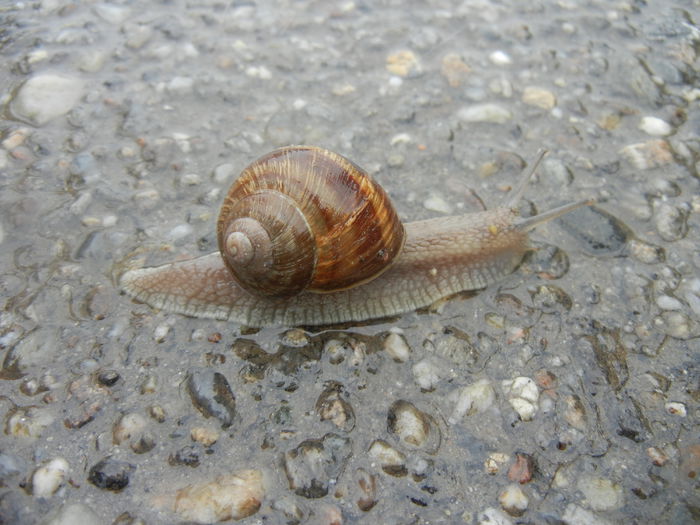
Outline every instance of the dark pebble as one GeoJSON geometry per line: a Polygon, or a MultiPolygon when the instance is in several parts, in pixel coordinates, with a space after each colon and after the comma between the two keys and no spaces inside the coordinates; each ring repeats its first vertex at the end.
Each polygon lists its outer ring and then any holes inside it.
{"type": "Polygon", "coordinates": [[[117,492],[122,490],[128,485],[130,476],[137,467],[127,462],[117,460],[107,457],[96,464],[90,469],[88,479],[92,484],[99,488],[117,492]]]}
{"type": "Polygon", "coordinates": [[[316,410],[322,421],[330,421],[340,429],[346,432],[350,432],[355,427],[355,417],[353,409],[349,402],[345,398],[345,394],[342,384],[332,381],[328,383],[316,402],[316,410]]]}
{"type": "Polygon", "coordinates": [[[182,448],[173,454],[169,455],[168,462],[171,466],[182,465],[192,467],[194,468],[199,466],[200,462],[200,457],[198,449],[194,446],[189,445],[182,448]]]}
{"type": "Polygon", "coordinates": [[[592,206],[588,206],[576,210],[557,219],[560,225],[581,244],[586,251],[595,255],[618,253],[625,245],[631,236],[631,230],[621,221],[611,214],[592,206]]]}
{"type": "Polygon", "coordinates": [[[187,388],[194,406],[207,418],[213,417],[219,420],[224,428],[229,427],[233,422],[235,415],[235,398],[228,382],[223,374],[207,369],[191,370],[187,382],[187,388]]]}
{"type": "Polygon", "coordinates": [[[98,374],[97,378],[99,383],[104,386],[110,387],[117,383],[120,378],[119,373],[114,370],[104,370],[98,374]]]}
{"type": "Polygon", "coordinates": [[[331,481],[337,479],[342,472],[346,461],[352,451],[351,440],[332,433],[328,433],[321,439],[312,439],[304,441],[295,448],[285,453],[283,462],[290,489],[300,496],[308,498],[320,498],[327,495],[331,481]]]}

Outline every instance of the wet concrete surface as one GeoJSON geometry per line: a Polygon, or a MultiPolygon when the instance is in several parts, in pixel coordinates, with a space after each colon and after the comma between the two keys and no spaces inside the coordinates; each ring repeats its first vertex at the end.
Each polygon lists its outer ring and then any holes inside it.
{"type": "Polygon", "coordinates": [[[17,2],[0,6],[0,300],[0,407],[0,521],[7,523],[166,524],[241,519],[243,523],[692,523],[699,519],[700,442],[698,433],[700,304],[699,198],[700,124],[698,78],[699,2],[510,1],[428,2],[175,2],[17,2]],[[191,318],[155,310],[120,293],[117,279],[125,269],[206,254],[216,249],[215,223],[218,205],[240,169],[262,154],[287,144],[315,144],[339,152],[369,171],[385,187],[403,220],[410,221],[492,207],[502,203],[540,147],[551,151],[525,195],[527,214],[579,199],[595,198],[598,204],[537,228],[531,251],[514,274],[478,293],[462,294],[428,309],[361,325],[251,329],[234,323],[191,318]]]}

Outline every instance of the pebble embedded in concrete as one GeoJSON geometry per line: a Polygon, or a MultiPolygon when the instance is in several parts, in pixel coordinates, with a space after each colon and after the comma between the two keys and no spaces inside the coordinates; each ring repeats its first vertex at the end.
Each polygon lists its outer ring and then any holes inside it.
{"type": "Polygon", "coordinates": [[[511,120],[512,114],[509,110],[502,106],[494,103],[487,103],[468,106],[461,109],[457,112],[457,116],[461,121],[469,123],[488,122],[488,123],[503,124],[511,120]]]}
{"type": "Polygon", "coordinates": [[[671,134],[672,130],[671,125],[662,119],[650,116],[645,116],[640,120],[639,129],[640,129],[649,135],[656,136],[665,136],[671,134]]]}
{"type": "Polygon", "coordinates": [[[510,404],[524,422],[532,420],[538,409],[539,390],[534,380],[528,377],[518,377],[512,380],[503,380],[502,386],[510,404]]]}
{"type": "Polygon", "coordinates": [[[481,379],[470,385],[452,392],[448,398],[454,402],[454,407],[452,412],[448,419],[448,423],[454,425],[460,422],[464,417],[484,412],[490,408],[495,402],[495,391],[490,380],[486,379],[481,379]]]}
{"type": "Polygon", "coordinates": [[[25,82],[15,96],[10,106],[11,112],[19,118],[39,127],[44,125],[56,118],[67,113],[76,105],[83,95],[84,81],[72,76],[44,73],[32,77],[25,82]]]}
{"type": "Polygon", "coordinates": [[[383,346],[388,355],[391,356],[394,361],[401,363],[405,362],[409,359],[411,350],[406,340],[401,331],[392,329],[384,340],[383,346]]]}
{"type": "Polygon", "coordinates": [[[608,511],[620,508],[624,503],[624,497],[622,487],[609,479],[595,476],[584,476],[577,482],[577,488],[585,495],[587,506],[595,511],[608,511]]]}
{"type": "Polygon", "coordinates": [[[181,518],[200,524],[206,524],[234,519],[239,520],[255,514],[259,509],[265,496],[265,487],[261,470],[249,469],[219,476],[210,481],[204,481],[186,486],[176,491],[173,509],[181,518]]]}
{"type": "Polygon", "coordinates": [[[37,469],[33,474],[31,479],[32,495],[39,497],[51,497],[61,487],[69,470],[68,462],[64,459],[59,457],[52,460],[43,466],[37,469]]]}
{"type": "Polygon", "coordinates": [[[504,489],[499,496],[499,501],[503,509],[509,514],[516,517],[523,515],[527,509],[529,502],[529,498],[517,484],[511,484],[504,489]]]}
{"type": "Polygon", "coordinates": [[[546,89],[534,86],[528,86],[523,90],[522,100],[524,103],[545,110],[550,110],[556,106],[556,97],[552,92],[546,89]]]}
{"type": "Polygon", "coordinates": [[[0,127],[0,297],[0,380],[3,434],[0,474],[3,484],[0,514],[9,523],[136,525],[194,521],[173,511],[177,488],[214,483],[217,477],[270,465],[271,482],[256,513],[241,520],[289,523],[378,522],[540,523],[691,522],[689,506],[699,474],[693,350],[700,333],[698,144],[700,90],[689,81],[698,76],[697,40],[685,0],[607,3],[603,11],[590,3],[542,0],[534,7],[516,2],[431,3],[429,7],[402,10],[397,3],[249,2],[141,2],[12,2],[2,32],[3,123],[0,127]],[[386,189],[404,223],[467,211],[491,210],[510,200],[541,146],[551,151],[526,187],[518,210],[524,217],[578,199],[596,198],[595,207],[539,225],[530,235],[530,250],[515,272],[477,292],[460,294],[428,309],[382,320],[325,327],[284,327],[259,330],[229,322],[167,314],[121,295],[117,283],[121,268],[156,265],[216,251],[216,211],[232,181],[249,162],[276,147],[307,142],[336,150],[369,171],[386,189]],[[36,78],[49,74],[82,82],[77,98],[44,124],[13,112],[36,78]],[[622,490],[622,507],[595,511],[577,482],[587,476],[608,478],[622,490]],[[119,493],[95,487],[91,468],[107,456],[136,467],[119,493]],[[533,400],[502,387],[501,380],[531,377],[540,391],[531,423],[524,423],[533,400]],[[530,499],[522,515],[498,496],[519,496],[512,482],[530,499]],[[199,388],[189,388],[190,371],[212,372],[199,388]],[[281,458],[294,449],[300,458],[286,462],[296,487],[291,489],[281,458]],[[318,485],[328,494],[309,500],[318,485]],[[62,457],[70,470],[52,467],[62,457]],[[217,388],[219,373],[229,388],[217,388]]]}
{"type": "Polygon", "coordinates": [[[423,391],[430,391],[434,390],[441,378],[441,369],[434,361],[429,358],[424,358],[412,367],[412,371],[415,382],[423,391]]]}
{"type": "Polygon", "coordinates": [[[388,474],[398,477],[407,475],[406,456],[388,443],[382,440],[375,440],[370,446],[368,452],[368,456],[374,461],[378,463],[382,470],[388,474]]]}
{"type": "Polygon", "coordinates": [[[83,503],[66,503],[51,513],[42,520],[42,525],[103,525],[104,523],[92,508],[83,503]]]}

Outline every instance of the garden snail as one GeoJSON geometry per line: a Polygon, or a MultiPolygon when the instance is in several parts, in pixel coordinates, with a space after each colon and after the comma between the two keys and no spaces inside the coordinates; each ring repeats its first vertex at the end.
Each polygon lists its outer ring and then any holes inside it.
{"type": "Polygon", "coordinates": [[[126,271],[119,282],[127,294],[156,308],[197,317],[231,320],[254,327],[271,326],[320,325],[387,317],[424,307],[460,291],[482,288],[514,271],[528,248],[528,232],[537,225],[592,202],[574,202],[529,218],[520,218],[515,207],[544,152],[505,206],[476,213],[411,222],[402,225],[385,192],[360,168],[340,155],[317,147],[292,146],[273,151],[249,165],[231,187],[222,207],[216,227],[221,252],[156,267],[126,271]]]}

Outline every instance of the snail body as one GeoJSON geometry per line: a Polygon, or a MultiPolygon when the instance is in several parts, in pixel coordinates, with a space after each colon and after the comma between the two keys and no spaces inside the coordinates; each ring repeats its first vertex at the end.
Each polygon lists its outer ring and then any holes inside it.
{"type": "MultiPolygon", "coordinates": [[[[119,282],[126,293],[156,308],[197,317],[229,320],[256,327],[270,326],[321,325],[388,317],[428,306],[440,299],[462,291],[483,288],[511,273],[520,263],[528,248],[528,232],[538,224],[590,203],[586,201],[575,202],[529,218],[521,218],[514,208],[534,168],[507,206],[476,213],[411,222],[401,225],[385,193],[363,172],[354,180],[356,166],[339,155],[319,148],[296,146],[274,151],[255,162],[243,172],[242,179],[267,173],[271,159],[275,170],[293,170],[291,186],[302,185],[302,178],[310,178],[312,189],[307,195],[310,201],[318,200],[325,190],[317,191],[330,180],[352,175],[349,194],[380,191],[378,197],[360,198],[362,211],[340,214],[352,227],[326,242],[325,253],[303,254],[291,264],[293,273],[297,266],[312,259],[322,276],[315,279],[313,275],[317,270],[302,270],[304,285],[286,284],[279,291],[274,281],[254,272],[252,288],[231,269],[231,262],[218,252],[186,261],[127,271],[119,282]],[[359,283],[353,284],[346,274],[359,268],[359,283]],[[309,172],[303,177],[299,177],[300,165],[309,172]],[[337,171],[326,163],[342,165],[337,171]],[[361,254],[357,246],[370,251],[361,254]],[[314,175],[320,168],[323,178],[314,175]]],[[[239,192],[236,181],[223,205],[217,228],[221,252],[225,252],[228,244],[238,244],[243,235],[229,229],[226,216],[237,200],[231,194],[239,192]]],[[[256,257],[243,252],[270,252],[254,231],[244,228],[246,239],[232,251],[248,265],[256,257]]],[[[249,192],[259,202],[264,191],[285,192],[278,182],[268,181],[249,192]]],[[[312,238],[321,237],[344,227],[323,219],[312,238]]],[[[234,216],[238,222],[249,217],[250,206],[245,204],[245,213],[234,216]]],[[[263,269],[270,269],[272,257],[261,265],[263,269]]],[[[343,190],[339,203],[351,198],[343,190]]],[[[284,207],[277,202],[270,209],[284,207]]],[[[328,218],[330,211],[319,215],[328,218]]]]}

